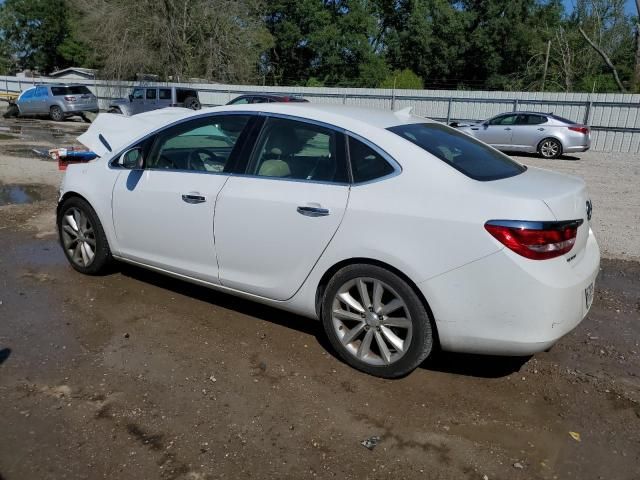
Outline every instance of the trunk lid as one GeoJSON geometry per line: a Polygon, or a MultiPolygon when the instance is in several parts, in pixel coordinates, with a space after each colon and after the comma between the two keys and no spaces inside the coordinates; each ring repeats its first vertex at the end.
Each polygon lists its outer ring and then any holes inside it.
{"type": "MultiPolygon", "coordinates": [[[[582,224],[578,229],[575,245],[564,257],[572,264],[577,264],[584,251],[588,237],[592,208],[584,180],[580,178],[547,170],[530,167],[526,171],[519,175],[505,179],[489,182],[490,186],[506,195],[521,198],[537,199],[544,202],[555,218],[560,221],[583,220],[582,224]]],[[[541,219],[518,218],[513,220],[523,220],[536,221],[541,219]]]]}

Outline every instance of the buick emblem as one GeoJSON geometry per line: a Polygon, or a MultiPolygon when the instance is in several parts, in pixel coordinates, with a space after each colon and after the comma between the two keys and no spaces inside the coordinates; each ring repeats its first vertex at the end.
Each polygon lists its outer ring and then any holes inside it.
{"type": "Polygon", "coordinates": [[[587,220],[591,221],[593,207],[592,204],[591,200],[587,200],[586,203],[586,210],[587,220]]]}

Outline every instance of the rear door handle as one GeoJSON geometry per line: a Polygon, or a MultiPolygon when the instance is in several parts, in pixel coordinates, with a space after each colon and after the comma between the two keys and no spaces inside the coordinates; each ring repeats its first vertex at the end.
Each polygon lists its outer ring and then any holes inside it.
{"type": "Polygon", "coordinates": [[[540,131],[544,131],[545,129],[541,127],[537,129],[540,131]]]}
{"type": "Polygon", "coordinates": [[[301,206],[297,206],[297,212],[303,215],[311,217],[315,217],[326,216],[330,214],[330,210],[323,208],[319,207],[301,206]]]}
{"type": "Polygon", "coordinates": [[[187,194],[182,194],[182,200],[187,203],[192,204],[204,203],[206,201],[206,197],[203,196],[195,193],[191,193],[187,194]]]}
{"type": "Polygon", "coordinates": [[[507,131],[510,131],[512,129],[508,127],[503,130],[507,131]]]}

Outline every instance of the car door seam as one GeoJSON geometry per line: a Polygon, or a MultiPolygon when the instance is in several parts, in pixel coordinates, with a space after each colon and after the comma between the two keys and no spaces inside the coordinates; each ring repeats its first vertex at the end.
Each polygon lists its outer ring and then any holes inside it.
{"type": "Polygon", "coordinates": [[[215,228],[216,230],[216,220],[215,220],[219,198],[223,191],[226,185],[233,174],[229,174],[224,182],[222,186],[219,190],[215,198],[214,203],[212,223],[213,244],[216,260],[217,270],[217,274],[218,282],[222,285],[220,274],[220,267],[218,251],[216,241],[215,228]]]}
{"type": "Polygon", "coordinates": [[[288,301],[292,299],[302,288],[306,283],[311,274],[314,270],[338,232],[344,219],[346,215],[349,204],[351,189],[351,184],[347,191],[347,197],[344,210],[339,222],[334,232],[329,240],[325,246],[320,253],[318,257],[301,283],[291,296],[281,301],[288,301]]]}

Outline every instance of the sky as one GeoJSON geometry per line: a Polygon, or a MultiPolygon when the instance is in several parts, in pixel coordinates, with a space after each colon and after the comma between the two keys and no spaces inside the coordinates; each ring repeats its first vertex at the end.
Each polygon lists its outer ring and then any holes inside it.
{"type": "MultiPolygon", "coordinates": [[[[632,15],[636,15],[637,13],[636,9],[635,0],[626,0],[625,3],[625,10],[627,14],[632,15]]],[[[563,0],[563,2],[567,11],[571,11],[573,8],[574,3],[575,5],[575,0],[563,0]]]]}

